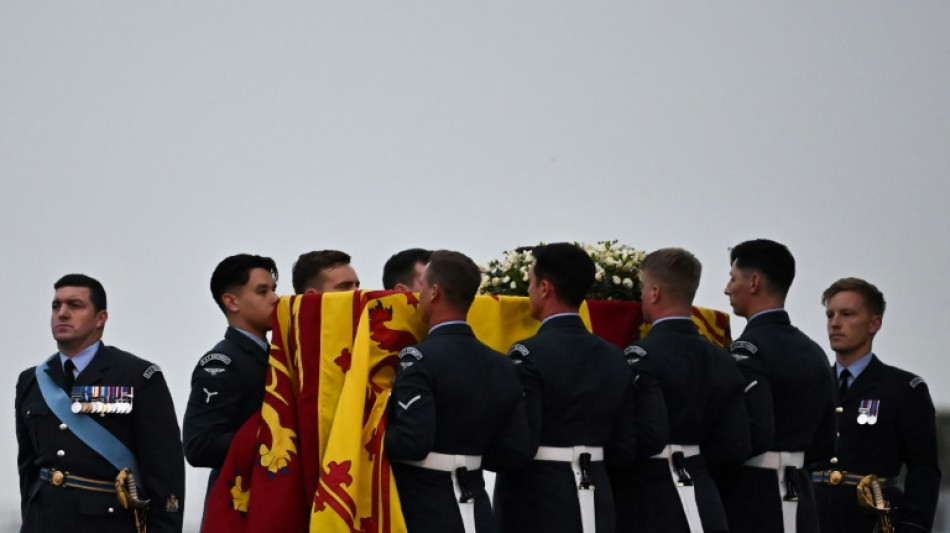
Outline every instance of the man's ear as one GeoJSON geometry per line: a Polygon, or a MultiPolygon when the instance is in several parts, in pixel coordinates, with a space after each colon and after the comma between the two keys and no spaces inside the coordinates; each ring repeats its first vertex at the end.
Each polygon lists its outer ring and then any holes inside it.
{"type": "Polygon", "coordinates": [[[398,283],[394,286],[393,290],[400,291],[412,292],[411,288],[407,285],[402,283],[398,283]]]}
{"type": "Polygon", "coordinates": [[[750,294],[756,294],[764,290],[764,279],[760,276],[758,272],[751,272],[749,275],[749,279],[748,281],[750,294]]]}
{"type": "Polygon", "coordinates": [[[238,299],[236,295],[232,293],[226,293],[222,295],[221,299],[225,309],[233,313],[237,313],[240,307],[238,301],[238,299]]]}
{"type": "Polygon", "coordinates": [[[108,314],[107,310],[100,310],[96,315],[96,329],[103,329],[106,322],[108,318],[108,314]]]}

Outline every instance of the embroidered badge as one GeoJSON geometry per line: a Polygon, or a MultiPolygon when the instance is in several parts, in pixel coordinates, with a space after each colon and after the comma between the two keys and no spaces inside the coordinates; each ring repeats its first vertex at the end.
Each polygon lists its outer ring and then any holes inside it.
{"type": "Polygon", "coordinates": [[[406,403],[400,402],[402,401],[397,401],[400,407],[401,407],[405,410],[409,410],[408,409],[412,404],[421,399],[421,395],[417,395],[411,399],[406,403]]]}
{"type": "Polygon", "coordinates": [[[733,342],[730,346],[730,351],[739,350],[744,350],[752,354],[757,353],[758,348],[752,343],[747,341],[739,340],[733,342]]]}
{"type": "Polygon", "coordinates": [[[509,351],[508,354],[509,359],[513,361],[516,364],[521,364],[525,357],[529,355],[529,350],[522,344],[519,343],[512,346],[509,351]]]}
{"type": "Polygon", "coordinates": [[[749,359],[750,356],[736,353],[732,353],[733,358],[738,362],[744,360],[749,359]]]}
{"type": "Polygon", "coordinates": [[[206,388],[203,388],[203,390],[207,396],[206,399],[206,404],[210,403],[211,397],[218,394],[218,392],[216,391],[210,391],[206,388]]]}
{"type": "Polygon", "coordinates": [[[199,366],[204,366],[208,363],[212,361],[219,361],[228,366],[231,362],[231,359],[227,356],[223,354],[217,353],[213,353],[205,356],[199,361],[199,366]]]}
{"type": "Polygon", "coordinates": [[[172,493],[167,499],[165,503],[165,511],[169,513],[178,513],[180,508],[178,498],[172,493]]]}
{"type": "Polygon", "coordinates": [[[224,372],[228,369],[217,367],[206,367],[208,368],[203,368],[204,371],[213,376],[215,376],[220,373],[224,372]]]}
{"type": "Polygon", "coordinates": [[[149,368],[145,369],[147,370],[143,373],[143,377],[147,380],[149,380],[152,376],[154,374],[157,372],[161,372],[160,366],[152,364],[149,368]]]}
{"type": "Polygon", "coordinates": [[[922,383],[925,383],[923,379],[917,375],[909,384],[911,388],[915,388],[922,383]]]}
{"type": "Polygon", "coordinates": [[[643,357],[647,355],[647,351],[640,346],[635,345],[631,345],[624,349],[624,354],[629,355],[633,354],[639,357],[643,357]]]}

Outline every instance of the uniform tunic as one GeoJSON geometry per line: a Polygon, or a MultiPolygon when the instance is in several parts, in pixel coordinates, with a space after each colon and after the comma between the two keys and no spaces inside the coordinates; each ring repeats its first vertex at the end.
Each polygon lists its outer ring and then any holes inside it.
{"type": "MultiPolygon", "coordinates": [[[[707,458],[720,463],[736,463],[746,459],[750,449],[748,421],[743,395],[744,380],[729,354],[700,335],[696,326],[688,319],[675,318],[656,323],[646,337],[627,349],[635,374],[642,379],[657,379],[662,390],[668,415],[670,445],[700,445],[702,454],[686,458],[685,467],[693,481],[696,501],[704,531],[708,533],[728,530],[726,520],[718,492],[706,465],[707,458]]],[[[689,527],[666,459],[639,459],[631,470],[611,472],[617,509],[618,532],[688,533],[689,527]]]]}
{"type": "Polygon", "coordinates": [[[253,340],[233,327],[226,329],[225,337],[200,359],[192,374],[191,389],[183,424],[183,434],[185,457],[192,466],[212,468],[207,484],[209,492],[218,476],[234,436],[246,420],[260,408],[263,401],[269,353],[253,340]]]}
{"type": "MultiPolygon", "coordinates": [[[[121,508],[115,493],[98,492],[71,487],[55,486],[40,479],[40,470],[50,468],[101,481],[115,481],[118,469],[83,442],[54,414],[43,398],[32,367],[20,374],[17,382],[15,404],[22,519],[22,532],[88,533],[105,531],[134,532],[134,519],[131,512],[121,508]]],[[[74,386],[112,386],[133,387],[133,410],[129,414],[83,415],[91,417],[121,441],[136,457],[140,479],[136,479],[141,499],[152,499],[146,527],[150,533],[181,532],[184,498],[184,466],[179,428],[172,399],[162,373],[156,365],[121,350],[100,344],[92,360],[75,379],[74,386]]],[[[63,387],[66,379],[57,357],[49,365],[47,372],[56,385],[63,387]]]]}
{"type": "MultiPolygon", "coordinates": [[[[620,466],[633,462],[636,445],[636,416],[633,379],[621,350],[588,332],[578,314],[554,316],[543,323],[536,336],[515,344],[509,352],[509,358],[515,361],[524,388],[533,450],[539,445],[554,447],[591,446],[608,448],[613,460],[620,466]]],[[[522,470],[498,473],[493,503],[501,530],[506,533],[551,532],[579,533],[582,529],[577,485],[570,462],[534,461],[522,470]]],[[[598,532],[613,532],[615,519],[612,495],[603,460],[591,464],[594,487],[596,526],[598,532]]],[[[660,442],[652,445],[654,453],[666,443],[660,442]]]]}
{"type": "MultiPolygon", "coordinates": [[[[422,460],[431,452],[455,455],[482,456],[482,467],[495,470],[520,466],[530,460],[529,437],[522,388],[512,362],[476,339],[469,325],[462,323],[450,323],[435,327],[421,344],[402,350],[400,356],[400,367],[393,385],[390,413],[385,438],[385,450],[392,462],[392,468],[408,530],[414,533],[462,533],[463,525],[449,472],[425,469],[399,462],[422,460]]],[[[468,472],[467,479],[475,499],[475,519],[478,533],[497,532],[482,475],[482,469],[468,472]]]]}
{"type": "MultiPolygon", "coordinates": [[[[834,470],[863,475],[873,474],[892,481],[884,484],[884,496],[897,510],[892,520],[899,533],[931,531],[937,503],[940,481],[935,424],[935,410],[926,384],[921,378],[898,368],[884,364],[875,355],[854,381],[835,409],[838,431],[833,460],[814,465],[814,470],[834,470]],[[877,400],[875,424],[857,422],[862,401],[877,400]],[[903,491],[892,483],[903,467],[907,467],[903,491]]],[[[854,486],[814,484],[822,533],[871,533],[877,518],[871,513],[858,507],[854,486]]]]}
{"type": "MultiPolygon", "coordinates": [[[[732,345],[730,349],[747,381],[746,404],[749,411],[753,456],[769,451],[806,452],[806,467],[809,461],[827,460],[831,454],[834,436],[834,421],[832,416],[834,385],[827,372],[828,360],[823,350],[812,340],[791,324],[788,314],[783,310],[764,312],[751,318],[741,336],[732,345]]],[[[716,476],[732,533],[783,533],[782,498],[786,495],[779,492],[777,472],[772,469],[743,466],[734,468],[716,469],[716,476]]],[[[798,533],[818,533],[817,514],[807,468],[797,471],[795,487],[799,500],[796,519],[798,533]]]]}

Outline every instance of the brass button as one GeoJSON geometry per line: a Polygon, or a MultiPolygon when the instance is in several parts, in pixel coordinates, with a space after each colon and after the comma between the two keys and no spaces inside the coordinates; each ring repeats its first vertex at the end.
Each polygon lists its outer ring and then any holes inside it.
{"type": "Polygon", "coordinates": [[[843,407],[840,407],[840,406],[836,408],[836,413],[843,413],[843,407]]]}
{"type": "Polygon", "coordinates": [[[831,464],[837,464],[838,462],[838,458],[836,457],[832,457],[830,460],[831,464]]]}
{"type": "Polygon", "coordinates": [[[844,475],[839,471],[832,471],[829,476],[829,483],[832,485],[839,485],[843,481],[844,475]]]}
{"type": "Polygon", "coordinates": [[[68,427],[67,424],[63,423],[62,422],[59,426],[59,428],[61,431],[65,431],[68,427]]]}
{"type": "Polygon", "coordinates": [[[64,482],[64,474],[60,471],[53,469],[51,479],[51,483],[55,486],[62,486],[64,482]]]}
{"type": "Polygon", "coordinates": [[[59,450],[56,452],[57,456],[61,457],[65,456],[65,451],[63,450],[59,450]]]}
{"type": "Polygon", "coordinates": [[[113,507],[109,507],[108,510],[109,514],[114,513],[114,509],[113,507]]]}

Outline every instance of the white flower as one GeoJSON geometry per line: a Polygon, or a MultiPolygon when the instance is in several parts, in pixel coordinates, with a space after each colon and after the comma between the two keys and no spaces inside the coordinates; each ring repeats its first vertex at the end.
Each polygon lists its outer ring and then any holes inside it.
{"type": "Polygon", "coordinates": [[[504,271],[507,271],[511,269],[512,267],[512,263],[510,260],[506,260],[501,269],[504,271]]]}
{"type": "Polygon", "coordinates": [[[624,287],[628,289],[629,289],[633,288],[634,284],[632,279],[628,278],[624,278],[622,281],[623,288],[624,287]]]}
{"type": "Polygon", "coordinates": [[[522,278],[524,280],[522,281],[528,282],[529,280],[529,276],[527,272],[525,272],[522,278]]]}
{"type": "Polygon", "coordinates": [[[510,276],[508,276],[506,275],[501,281],[504,283],[508,283],[510,280],[510,276]]]}
{"type": "Polygon", "coordinates": [[[500,279],[496,277],[495,277],[491,279],[491,282],[492,286],[496,286],[496,287],[500,285],[500,279]]]}
{"type": "Polygon", "coordinates": [[[612,281],[614,285],[620,285],[621,283],[621,278],[618,276],[614,275],[613,277],[612,275],[612,281]]]}
{"type": "Polygon", "coordinates": [[[517,283],[513,281],[510,284],[511,289],[516,289],[517,287],[517,283]]]}
{"type": "Polygon", "coordinates": [[[604,271],[602,270],[598,270],[595,274],[595,281],[600,282],[604,281],[604,271]]]}

